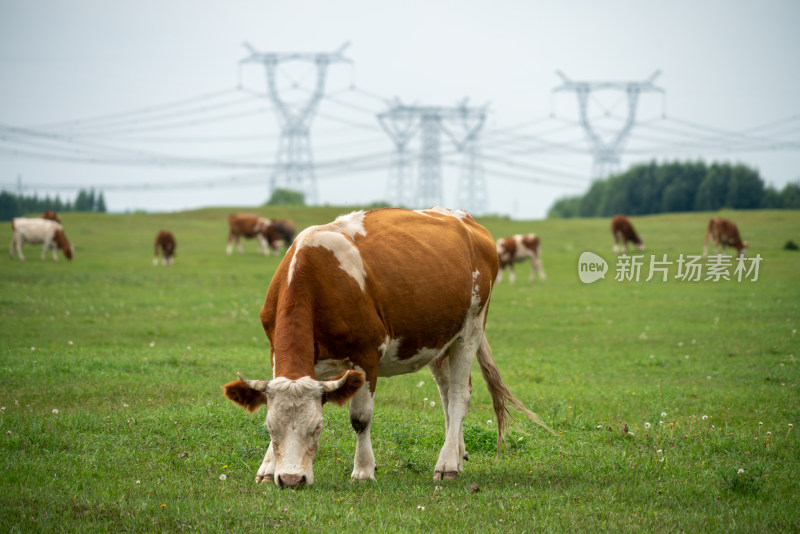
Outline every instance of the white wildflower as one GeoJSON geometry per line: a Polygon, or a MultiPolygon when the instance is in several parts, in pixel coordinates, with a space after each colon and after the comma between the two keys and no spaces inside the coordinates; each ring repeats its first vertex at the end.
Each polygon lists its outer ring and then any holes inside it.
{"type": "Polygon", "coordinates": [[[420,381],[416,386],[418,388],[420,388],[424,386],[424,381],[420,381]]]}
{"type": "Polygon", "coordinates": [[[430,402],[430,407],[435,407],[436,403],[433,401],[430,402]]]}
{"type": "Polygon", "coordinates": [[[707,421],[709,417],[708,416],[708,415],[704,415],[700,418],[705,421],[706,419],[707,421]]]}
{"type": "Polygon", "coordinates": [[[421,505],[418,505],[417,508],[418,510],[423,511],[425,510],[425,507],[421,505]]]}
{"type": "Polygon", "coordinates": [[[662,412],[661,415],[661,417],[666,417],[667,415],[667,413],[666,412],[662,412]]]}
{"type": "Polygon", "coordinates": [[[155,341],[151,341],[149,345],[151,348],[155,346],[155,341]]]}
{"type": "Polygon", "coordinates": [[[744,474],[744,470],[745,469],[742,468],[738,469],[737,473],[738,475],[742,475],[744,474]]]}
{"type": "Polygon", "coordinates": [[[59,410],[54,408],[52,411],[52,413],[57,415],[59,412],[59,410]]]}
{"type": "Polygon", "coordinates": [[[219,475],[219,480],[224,481],[228,478],[227,477],[225,473],[219,475]]]}
{"type": "Polygon", "coordinates": [[[645,422],[644,424],[644,428],[647,429],[649,429],[651,426],[649,422],[645,422]]]}

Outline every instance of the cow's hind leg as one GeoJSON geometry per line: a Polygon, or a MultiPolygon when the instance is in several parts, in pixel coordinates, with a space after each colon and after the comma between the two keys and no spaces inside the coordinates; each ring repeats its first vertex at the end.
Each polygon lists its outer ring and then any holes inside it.
{"type": "Polygon", "coordinates": [[[374,474],[376,465],[370,437],[370,427],[373,413],[374,401],[368,380],[363,385],[355,395],[351,398],[349,411],[351,424],[356,434],[356,449],[354,459],[354,466],[351,476],[352,480],[375,480],[374,474]]]}
{"type": "Polygon", "coordinates": [[[274,473],[275,473],[276,459],[273,450],[273,446],[271,441],[261,466],[258,470],[255,479],[255,483],[266,482],[273,482],[277,484],[274,473]]]}
{"type": "Polygon", "coordinates": [[[443,360],[441,371],[449,379],[447,383],[447,399],[446,436],[434,472],[434,480],[449,479],[455,478],[463,469],[463,460],[465,453],[463,434],[463,421],[469,409],[471,388],[470,381],[470,372],[482,334],[482,329],[474,328],[472,332],[466,332],[449,348],[447,359],[447,368],[443,360]]]}
{"type": "MultiPolygon", "coordinates": [[[[445,433],[450,426],[449,405],[450,375],[449,363],[448,359],[440,360],[436,359],[428,364],[438,388],[445,418],[445,433]]],[[[465,445],[462,430],[459,442],[459,453],[462,459],[467,460],[468,456],[465,445]]]]}

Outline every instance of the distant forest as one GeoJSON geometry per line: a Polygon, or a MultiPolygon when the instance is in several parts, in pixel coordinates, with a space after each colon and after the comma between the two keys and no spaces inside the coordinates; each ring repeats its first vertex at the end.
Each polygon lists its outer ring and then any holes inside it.
{"type": "Polygon", "coordinates": [[[31,196],[21,195],[16,195],[7,191],[0,192],[0,221],[7,221],[26,214],[34,214],[49,209],[58,213],[65,212],[107,212],[103,192],[97,192],[93,189],[86,190],[80,189],[74,202],[63,201],[57,196],[53,198],[46,196],[42,198],[35,194],[31,196]]]}
{"type": "Polygon", "coordinates": [[[623,173],[593,183],[585,195],[563,198],[555,202],[548,213],[548,218],[593,217],[607,217],[619,213],[631,215],[640,215],[673,212],[714,211],[724,208],[737,209],[800,209],[800,183],[789,183],[780,191],[771,186],[766,186],[757,171],[741,164],[735,165],[714,163],[710,165],[700,162],[651,163],[634,166],[623,173]]]}

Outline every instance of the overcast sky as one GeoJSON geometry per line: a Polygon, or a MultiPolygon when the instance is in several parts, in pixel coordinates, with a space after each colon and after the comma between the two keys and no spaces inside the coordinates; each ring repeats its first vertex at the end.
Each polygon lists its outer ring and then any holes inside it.
{"type": "MultiPolygon", "coordinates": [[[[274,163],[279,129],[266,93],[264,68],[239,62],[248,55],[244,40],[263,52],[331,52],[350,41],[344,55],[353,62],[329,66],[326,91],[311,129],[315,160],[334,172],[319,172],[319,197],[325,203],[351,205],[386,199],[388,167],[344,169],[331,164],[339,160],[393,153],[394,145],[378,125],[374,113],[388,109],[383,99],[398,98],[408,104],[454,106],[467,97],[469,106],[490,106],[483,132],[496,160],[485,165],[490,211],[520,218],[541,218],[556,198],[582,193],[588,186],[592,157],[578,122],[576,93],[552,93],[563,82],[554,72],[559,69],[575,80],[643,81],[660,68],[655,84],[666,92],[642,94],[635,127],[621,159],[623,168],[637,161],[672,159],[742,162],[757,168],[766,182],[778,186],[800,179],[800,2],[791,1],[469,1],[210,1],[140,0],[136,2],[1,0],[0,15],[0,188],[74,197],[74,185],[103,188],[109,210],[169,211],[208,206],[257,206],[267,199],[267,171],[207,166],[143,164],[136,151],[187,158],[200,156],[231,161],[274,163]],[[88,163],[91,150],[104,151],[117,149],[115,165],[88,163]],[[715,136],[733,139],[741,132],[752,132],[729,151],[719,149],[715,136]],[[175,125],[202,116],[222,118],[178,129],[175,125]],[[542,138],[561,144],[562,149],[539,150],[542,138]],[[106,129],[86,130],[98,117],[106,117],[106,129]],[[160,113],[163,124],[136,122],[160,113]]],[[[610,139],[628,112],[623,93],[598,93],[593,113],[610,139]]],[[[278,79],[286,101],[300,102],[314,85],[314,68],[294,63],[278,79]]],[[[445,158],[442,204],[457,208],[458,155],[447,138],[441,138],[445,158]]]]}

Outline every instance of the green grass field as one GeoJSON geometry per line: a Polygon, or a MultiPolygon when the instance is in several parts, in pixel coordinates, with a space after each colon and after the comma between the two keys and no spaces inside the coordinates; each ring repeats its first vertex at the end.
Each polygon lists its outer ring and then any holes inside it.
{"type": "MultiPolygon", "coordinates": [[[[519,266],[514,287],[505,282],[495,287],[487,330],[497,364],[511,390],[559,433],[553,437],[518,414],[503,454],[497,458],[491,401],[476,365],[471,410],[464,428],[470,458],[460,479],[434,484],[431,473],[444,437],[444,421],[435,385],[428,371],[379,381],[372,435],[378,467],[377,483],[350,483],[355,440],[346,410],[328,405],[315,468],[316,485],[294,492],[252,482],[268,443],[263,410],[253,418],[222,397],[220,387],[241,372],[251,378],[269,378],[268,345],[257,317],[278,258],[257,255],[255,242],[246,242],[244,255],[225,256],[227,208],[170,214],[62,214],[66,232],[76,248],[75,262],[41,260],[39,247],[26,246],[27,261],[0,261],[0,529],[4,532],[240,532],[415,531],[438,532],[710,532],[800,532],[800,252],[782,249],[789,238],[800,244],[800,212],[729,212],[751,245],[747,256],[762,255],[758,281],[687,281],[658,279],[634,281],[615,281],[611,236],[605,218],[524,222],[492,217],[480,220],[497,237],[531,230],[541,236],[546,282],[527,283],[528,265],[519,266]],[[173,267],[152,267],[152,241],[159,228],[172,229],[179,242],[173,267]],[[577,259],[582,251],[594,251],[610,263],[607,278],[587,285],[578,280],[577,259]]],[[[701,254],[708,214],[675,214],[634,219],[650,257],[701,254]]],[[[294,219],[299,228],[330,221],[348,208],[285,209],[261,213],[294,219]]],[[[10,223],[1,223],[0,242],[10,243],[10,223]]]]}

